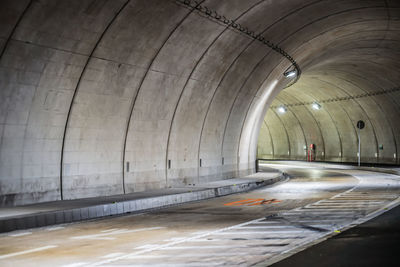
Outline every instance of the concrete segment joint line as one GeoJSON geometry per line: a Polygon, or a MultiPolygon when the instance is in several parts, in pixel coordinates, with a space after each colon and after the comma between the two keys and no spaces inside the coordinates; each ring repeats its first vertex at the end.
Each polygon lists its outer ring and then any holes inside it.
{"type": "MultiPolygon", "coordinates": [[[[91,59],[100,43],[103,38],[108,30],[120,14],[123,11],[130,1],[131,0],[126,0],[119,9],[114,15],[106,26],[97,40],[88,56],[81,73],[74,89],[71,101],[69,106],[66,120],[63,132],[60,163],[60,181],[59,179],[60,187],[60,197],[63,201],[63,169],[65,142],[66,136],[74,102],[81,83],[83,77],[86,72],[91,59]]],[[[125,188],[123,183],[123,190],[125,194],[125,188]]]]}

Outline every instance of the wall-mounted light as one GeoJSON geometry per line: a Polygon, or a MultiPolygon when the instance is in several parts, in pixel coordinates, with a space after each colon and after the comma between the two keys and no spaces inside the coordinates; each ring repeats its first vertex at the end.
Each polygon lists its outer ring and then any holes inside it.
{"type": "Polygon", "coordinates": [[[285,106],[282,106],[278,107],[278,112],[284,114],[282,113],[286,113],[287,109],[285,106]]]}
{"type": "Polygon", "coordinates": [[[286,78],[290,78],[295,76],[297,75],[297,71],[295,70],[288,70],[290,71],[286,71],[285,70],[284,75],[286,78]]]}
{"type": "Polygon", "coordinates": [[[285,70],[283,74],[285,76],[283,77],[290,78],[294,77],[298,74],[297,71],[296,67],[293,65],[290,66],[285,70]]]}
{"type": "Polygon", "coordinates": [[[312,108],[315,110],[320,110],[321,109],[321,105],[319,103],[315,102],[313,103],[312,104],[312,108]]]}

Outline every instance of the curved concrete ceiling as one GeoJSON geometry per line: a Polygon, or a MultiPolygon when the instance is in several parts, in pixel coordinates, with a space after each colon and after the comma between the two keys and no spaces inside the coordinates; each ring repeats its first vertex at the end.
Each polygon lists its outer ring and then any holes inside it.
{"type": "Polygon", "coordinates": [[[399,1],[307,0],[274,1],[260,0],[208,0],[204,1],[140,0],[72,0],[6,0],[0,2],[0,82],[1,86],[0,131],[0,188],[1,202],[14,204],[134,192],[231,177],[253,172],[259,133],[269,140],[268,149],[261,141],[258,152],[272,148],[274,158],[304,158],[303,146],[312,143],[324,149],[320,159],[353,161],[354,121],[362,118],[368,123],[364,133],[375,146],[362,155],[367,162],[377,160],[371,153],[378,151],[378,159],[392,162],[399,145],[399,90],[381,93],[399,86],[399,53],[400,5],[399,1]],[[299,65],[303,74],[297,83],[286,89],[274,100],[280,91],[291,81],[282,75],[294,62],[299,65]],[[350,100],[323,103],[323,109],[317,114],[307,106],[296,103],[334,99],[349,96],[350,100]],[[263,116],[272,102],[274,107],[280,104],[293,105],[285,117],[270,110],[263,125],[263,116]],[[363,97],[354,97],[369,92],[379,94],[363,97]],[[384,151],[376,150],[377,145],[383,143],[384,151]],[[268,41],[260,42],[260,35],[268,41]]]}

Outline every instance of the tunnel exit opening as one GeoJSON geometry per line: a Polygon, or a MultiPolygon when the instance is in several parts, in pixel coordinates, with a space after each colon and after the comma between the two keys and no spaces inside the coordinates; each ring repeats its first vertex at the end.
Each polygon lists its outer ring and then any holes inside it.
{"type": "MultiPolygon", "coordinates": [[[[394,166],[399,165],[398,151],[399,135],[392,130],[398,126],[398,122],[393,116],[389,116],[383,112],[382,105],[394,105],[396,102],[379,103],[376,95],[382,95],[387,99],[391,97],[393,90],[383,90],[374,94],[350,95],[343,97],[335,97],[325,98],[327,88],[320,89],[318,94],[312,95],[309,90],[304,89],[304,85],[312,86],[310,80],[315,80],[316,76],[305,73],[299,83],[282,91],[271,104],[263,120],[258,137],[257,158],[271,160],[292,160],[330,162],[338,162],[346,164],[363,165],[387,165],[394,166]],[[285,112],[280,112],[280,108],[285,106],[285,112]],[[372,103],[378,103],[378,107],[370,105],[372,103]],[[318,103],[318,109],[314,108],[315,103],[318,103]]],[[[333,91],[329,94],[341,93],[333,91]]]]}

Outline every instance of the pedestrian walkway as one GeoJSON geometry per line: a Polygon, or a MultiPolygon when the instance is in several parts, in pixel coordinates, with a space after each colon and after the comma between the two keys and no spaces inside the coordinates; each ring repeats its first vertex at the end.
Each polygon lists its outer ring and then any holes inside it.
{"type": "Polygon", "coordinates": [[[104,197],[98,197],[82,199],[57,201],[34,204],[14,207],[8,207],[0,208],[0,232],[6,232],[10,231],[58,224],[75,222],[128,213],[141,212],[147,210],[165,207],[189,202],[202,200],[226,195],[248,191],[278,182],[286,179],[286,175],[278,171],[269,169],[269,172],[261,172],[241,178],[229,179],[200,184],[193,186],[174,188],[169,188],[144,192],[138,192],[129,194],[104,197]]]}

